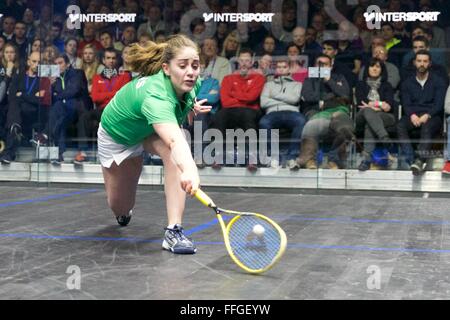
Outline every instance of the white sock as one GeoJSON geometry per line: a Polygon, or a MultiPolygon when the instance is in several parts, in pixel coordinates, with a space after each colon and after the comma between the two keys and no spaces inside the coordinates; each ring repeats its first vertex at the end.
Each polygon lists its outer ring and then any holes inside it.
{"type": "Polygon", "coordinates": [[[173,229],[174,228],[176,224],[170,224],[172,225],[168,225],[167,228],[169,229],[173,229]]]}

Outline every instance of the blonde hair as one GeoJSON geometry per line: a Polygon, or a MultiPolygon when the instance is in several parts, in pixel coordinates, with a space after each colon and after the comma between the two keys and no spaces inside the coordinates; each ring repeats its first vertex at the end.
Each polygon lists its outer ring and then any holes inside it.
{"type": "Polygon", "coordinates": [[[94,76],[97,72],[98,68],[100,64],[98,60],[95,46],[91,44],[87,44],[83,49],[83,56],[86,49],[91,49],[93,52],[94,56],[94,60],[91,64],[87,64],[84,60],[84,57],[82,60],[81,68],[84,72],[88,81],[89,85],[91,83],[94,76]]]}
{"type": "Polygon", "coordinates": [[[131,45],[128,53],[129,57],[129,65],[132,71],[139,73],[143,76],[149,76],[158,73],[162,68],[162,63],[169,63],[182,48],[189,47],[194,48],[200,55],[200,51],[198,45],[186,36],[181,34],[177,34],[169,37],[164,43],[157,43],[150,41],[144,48],[137,43],[131,45]]]}
{"type": "Polygon", "coordinates": [[[13,44],[9,42],[7,42],[4,46],[2,50],[2,63],[5,68],[7,66],[7,62],[5,56],[5,52],[8,47],[10,47],[14,50],[15,54],[15,57],[13,62],[14,64],[14,66],[17,70],[19,67],[19,60],[20,60],[18,48],[13,44]]]}
{"type": "Polygon", "coordinates": [[[226,57],[226,49],[228,45],[229,42],[233,40],[237,42],[238,44],[236,51],[235,56],[238,56],[240,52],[241,48],[241,45],[239,36],[237,30],[233,30],[227,35],[223,42],[221,55],[222,57],[226,57]]]}

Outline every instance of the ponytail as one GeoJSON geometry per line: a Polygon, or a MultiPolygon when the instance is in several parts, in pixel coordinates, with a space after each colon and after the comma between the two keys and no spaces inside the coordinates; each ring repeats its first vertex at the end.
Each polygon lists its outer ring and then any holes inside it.
{"type": "Polygon", "coordinates": [[[130,51],[128,52],[130,69],[135,72],[139,73],[143,76],[150,76],[159,72],[162,68],[162,63],[169,63],[175,56],[179,50],[185,47],[193,47],[198,53],[199,51],[197,44],[183,34],[178,34],[168,38],[164,43],[157,43],[150,41],[144,48],[137,43],[130,46],[130,51]]]}

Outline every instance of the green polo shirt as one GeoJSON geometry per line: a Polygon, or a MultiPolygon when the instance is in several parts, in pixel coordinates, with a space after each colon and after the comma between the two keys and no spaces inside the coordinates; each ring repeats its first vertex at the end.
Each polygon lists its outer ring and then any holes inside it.
{"type": "Polygon", "coordinates": [[[175,91],[169,78],[161,71],[154,75],[145,77],[138,77],[128,83],[119,90],[105,108],[102,114],[101,121],[102,126],[107,133],[118,143],[128,146],[132,146],[142,142],[146,138],[155,132],[152,124],[161,123],[173,123],[181,125],[186,118],[187,114],[192,110],[194,101],[201,84],[199,77],[193,89],[190,93],[185,94],[184,101],[179,101],[175,91]]]}

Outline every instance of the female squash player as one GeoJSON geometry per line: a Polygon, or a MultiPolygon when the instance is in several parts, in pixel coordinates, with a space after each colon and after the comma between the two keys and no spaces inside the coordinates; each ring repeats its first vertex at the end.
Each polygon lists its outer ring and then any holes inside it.
{"type": "Polygon", "coordinates": [[[120,225],[125,226],[129,223],[135,201],[136,191],[143,164],[143,151],[159,155],[163,161],[165,181],[164,185],[168,222],[162,246],[165,249],[178,254],[192,254],[196,252],[196,246],[183,233],[182,222],[186,193],[193,195],[199,187],[199,178],[196,165],[191,155],[190,149],[180,127],[190,111],[205,113],[210,111],[211,107],[202,105],[206,100],[196,101],[196,94],[200,86],[199,75],[200,71],[199,50],[197,45],[184,35],[174,35],[164,43],[158,44],[152,42],[145,47],[134,44],[129,52],[129,60],[133,71],[139,72],[140,76],[130,82],[119,90],[103,112],[98,132],[98,153],[102,168],[108,203],[120,225]]]}

